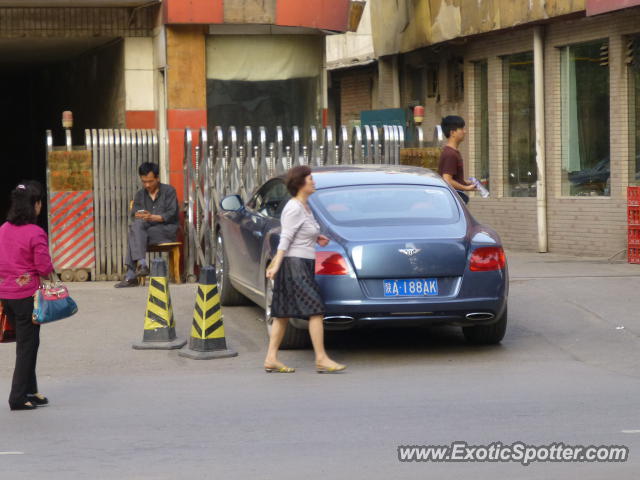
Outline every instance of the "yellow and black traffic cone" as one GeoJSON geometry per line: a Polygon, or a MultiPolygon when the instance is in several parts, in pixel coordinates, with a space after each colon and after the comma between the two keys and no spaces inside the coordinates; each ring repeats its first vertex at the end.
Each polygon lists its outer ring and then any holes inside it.
{"type": "Polygon", "coordinates": [[[227,348],[224,329],[220,298],[217,285],[215,268],[208,266],[202,268],[200,272],[200,279],[195,304],[192,330],[188,348],[179,352],[180,356],[196,359],[209,359],[231,357],[238,356],[237,352],[227,348]]]}
{"type": "Polygon", "coordinates": [[[168,283],[167,265],[164,259],[159,258],[152,261],[147,306],[145,316],[144,332],[142,342],[133,344],[133,349],[156,349],[165,350],[182,348],[186,343],[186,339],[177,339],[175,331],[175,325],[168,283]]]}

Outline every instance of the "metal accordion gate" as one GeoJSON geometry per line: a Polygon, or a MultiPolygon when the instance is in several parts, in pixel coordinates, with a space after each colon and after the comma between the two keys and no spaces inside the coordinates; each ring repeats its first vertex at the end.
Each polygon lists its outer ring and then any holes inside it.
{"type": "MultiPolygon", "coordinates": [[[[195,281],[198,267],[211,264],[214,258],[215,238],[215,217],[220,200],[226,195],[238,194],[246,201],[251,197],[255,189],[272,177],[284,174],[290,168],[297,165],[313,166],[370,164],[395,165],[400,164],[400,149],[406,147],[405,130],[402,126],[390,125],[381,126],[355,126],[350,133],[344,126],[338,130],[337,139],[331,127],[321,128],[311,127],[304,140],[300,129],[293,127],[285,139],[285,131],[279,126],[270,138],[265,127],[260,127],[256,130],[246,126],[241,132],[231,126],[226,133],[219,126],[212,129],[212,136],[207,129],[194,130],[186,128],[184,139],[184,224],[185,272],[188,283],[195,281]]],[[[433,141],[425,142],[422,128],[416,128],[412,147],[438,146],[444,140],[439,126],[434,129],[433,141]]]]}
{"type": "Polygon", "coordinates": [[[130,204],[139,188],[138,167],[143,162],[159,163],[159,150],[157,130],[117,129],[86,129],[85,134],[85,146],[72,146],[70,131],[66,132],[66,146],[54,148],[52,132],[46,131],[47,151],[47,172],[50,246],[54,265],[63,281],[87,281],[90,275],[92,280],[120,280],[124,274],[124,256],[126,252],[130,204]]]}

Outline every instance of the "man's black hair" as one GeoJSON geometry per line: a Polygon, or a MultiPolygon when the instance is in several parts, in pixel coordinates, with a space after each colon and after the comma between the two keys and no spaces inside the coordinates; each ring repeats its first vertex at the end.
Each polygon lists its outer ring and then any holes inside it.
{"type": "Polygon", "coordinates": [[[140,176],[145,176],[152,172],[153,172],[155,177],[159,177],[159,166],[157,163],[149,162],[143,162],[139,167],[138,171],[140,176]]]}
{"type": "Polygon", "coordinates": [[[451,115],[443,118],[441,124],[442,131],[446,138],[449,138],[452,131],[465,127],[465,122],[463,118],[459,116],[451,115]]]}

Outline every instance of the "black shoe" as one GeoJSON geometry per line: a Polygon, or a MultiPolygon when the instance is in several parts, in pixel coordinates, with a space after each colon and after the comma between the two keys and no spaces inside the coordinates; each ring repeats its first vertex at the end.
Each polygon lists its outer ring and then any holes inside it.
{"type": "Polygon", "coordinates": [[[136,270],[136,274],[138,277],[147,276],[150,274],[150,271],[148,266],[146,265],[140,266],[142,265],[138,265],[136,270]]]}
{"type": "Polygon", "coordinates": [[[113,286],[116,288],[122,288],[135,287],[138,285],[137,280],[136,278],[128,280],[129,279],[124,279],[113,286]]]}
{"type": "Polygon", "coordinates": [[[33,410],[37,408],[37,406],[29,401],[26,402],[22,404],[13,405],[10,405],[10,409],[13,411],[20,410],[33,410]]]}
{"type": "Polygon", "coordinates": [[[40,394],[28,394],[27,397],[28,401],[37,406],[44,406],[49,404],[49,402],[47,398],[40,394]]]}

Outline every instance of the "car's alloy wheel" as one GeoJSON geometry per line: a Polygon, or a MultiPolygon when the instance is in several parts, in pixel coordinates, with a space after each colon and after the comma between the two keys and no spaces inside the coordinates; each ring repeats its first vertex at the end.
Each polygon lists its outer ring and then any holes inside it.
{"type": "MultiPolygon", "coordinates": [[[[306,348],[309,344],[310,339],[308,331],[309,330],[296,328],[289,322],[280,347],[282,349],[299,349],[306,348]]],[[[264,319],[268,337],[271,336],[273,324],[273,318],[271,315],[271,305],[273,298],[274,281],[270,279],[267,279],[265,290],[265,317],[264,319]]]]}

